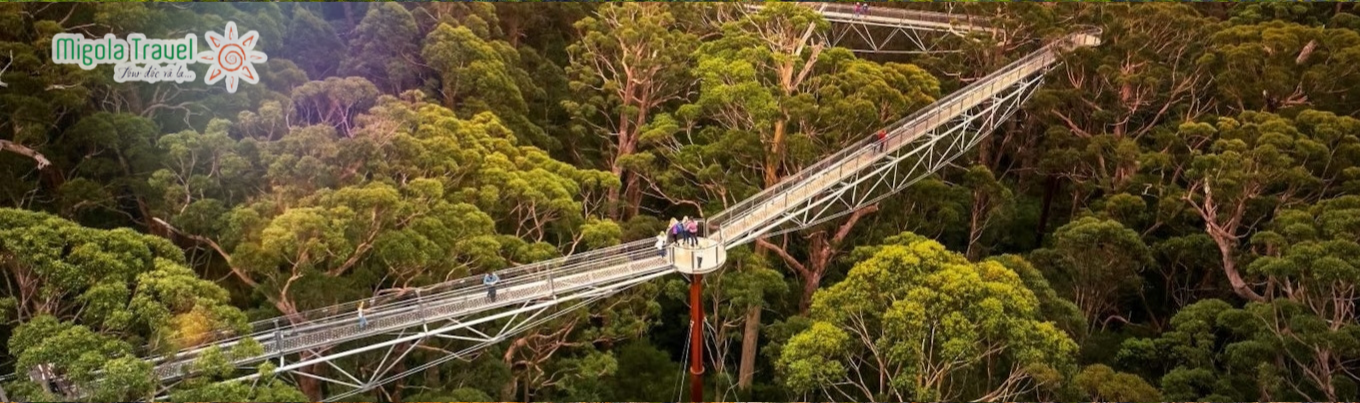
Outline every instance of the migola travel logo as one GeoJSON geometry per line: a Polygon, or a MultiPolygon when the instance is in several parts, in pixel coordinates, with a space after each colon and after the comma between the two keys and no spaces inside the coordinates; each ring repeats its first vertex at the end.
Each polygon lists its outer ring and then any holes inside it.
{"type": "Polygon", "coordinates": [[[101,38],[86,38],[81,34],[62,33],[54,35],[52,43],[52,60],[59,64],[75,64],[88,71],[101,64],[114,64],[114,80],[119,83],[136,81],[147,82],[173,81],[179,83],[194,81],[197,75],[186,66],[192,63],[211,64],[203,80],[209,86],[223,80],[229,93],[235,93],[241,80],[255,85],[260,77],[253,63],[267,62],[267,54],[253,49],[260,39],[258,33],[252,30],[241,36],[234,22],[227,22],[222,35],[212,31],[205,32],[206,43],[211,50],[199,52],[198,37],[190,33],[181,39],[158,40],[148,39],[140,33],[129,34],[126,39],[119,39],[110,33],[101,38]]]}

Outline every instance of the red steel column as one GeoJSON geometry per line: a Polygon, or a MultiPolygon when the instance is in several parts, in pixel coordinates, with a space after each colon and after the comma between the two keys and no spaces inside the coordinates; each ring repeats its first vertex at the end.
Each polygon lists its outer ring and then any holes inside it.
{"type": "Polygon", "coordinates": [[[701,283],[702,275],[694,274],[690,288],[691,322],[691,360],[690,364],[691,402],[703,402],[703,380],[702,375],[704,371],[702,360],[703,346],[703,315],[701,293],[701,283]]]}

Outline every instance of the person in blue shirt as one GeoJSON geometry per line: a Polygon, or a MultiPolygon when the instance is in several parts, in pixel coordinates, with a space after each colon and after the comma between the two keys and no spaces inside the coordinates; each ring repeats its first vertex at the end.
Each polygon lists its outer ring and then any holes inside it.
{"type": "Polygon", "coordinates": [[[487,286],[488,297],[491,302],[495,302],[496,298],[496,288],[495,284],[499,281],[499,277],[493,272],[492,272],[485,275],[483,279],[483,284],[487,286]]]}
{"type": "Polygon", "coordinates": [[[690,243],[692,235],[688,230],[688,226],[690,222],[690,218],[686,215],[678,224],[678,232],[680,236],[680,244],[688,246],[690,243]]]}

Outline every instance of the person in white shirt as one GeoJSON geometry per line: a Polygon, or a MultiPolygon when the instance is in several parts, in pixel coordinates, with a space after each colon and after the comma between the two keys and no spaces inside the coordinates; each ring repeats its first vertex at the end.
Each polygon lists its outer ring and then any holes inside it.
{"type": "Polygon", "coordinates": [[[660,257],[665,258],[665,248],[667,239],[664,231],[659,233],[656,239],[655,247],[658,249],[660,257]]]}
{"type": "Polygon", "coordinates": [[[364,315],[364,301],[361,301],[358,306],[357,312],[358,316],[360,330],[366,327],[367,321],[364,315]]]}

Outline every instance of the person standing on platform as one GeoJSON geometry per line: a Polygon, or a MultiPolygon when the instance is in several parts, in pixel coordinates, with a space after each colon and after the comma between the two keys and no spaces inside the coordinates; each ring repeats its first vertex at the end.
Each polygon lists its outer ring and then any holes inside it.
{"type": "Polygon", "coordinates": [[[698,246],[698,236],[699,238],[697,221],[693,220],[689,220],[686,226],[686,230],[689,235],[690,242],[691,246],[698,246]]]}
{"type": "Polygon", "coordinates": [[[670,221],[666,231],[669,235],[669,243],[673,244],[678,241],[679,231],[679,223],[674,217],[670,221]]]}
{"type": "Polygon", "coordinates": [[[692,236],[688,229],[689,228],[690,218],[686,215],[679,224],[680,228],[679,229],[681,235],[681,239],[682,245],[689,245],[689,242],[692,236]]]}

